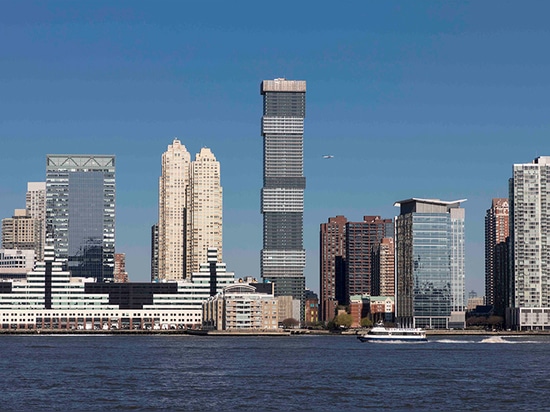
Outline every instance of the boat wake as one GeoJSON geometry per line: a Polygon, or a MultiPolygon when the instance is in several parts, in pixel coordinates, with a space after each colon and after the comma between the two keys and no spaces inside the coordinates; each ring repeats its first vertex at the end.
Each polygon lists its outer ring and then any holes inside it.
{"type": "Polygon", "coordinates": [[[440,339],[433,342],[440,343],[449,343],[453,344],[458,343],[476,343],[476,341],[472,340],[465,340],[447,339],[440,339]]]}
{"type": "Polygon", "coordinates": [[[481,340],[474,340],[470,339],[466,340],[458,339],[441,339],[432,341],[438,343],[457,344],[472,343],[495,344],[512,344],[535,343],[544,343],[543,341],[529,340],[518,340],[518,336],[488,336],[490,337],[485,337],[481,340]]]}
{"type": "Polygon", "coordinates": [[[508,341],[502,338],[504,337],[498,336],[492,336],[482,340],[480,343],[516,343],[518,342],[508,341]]]}

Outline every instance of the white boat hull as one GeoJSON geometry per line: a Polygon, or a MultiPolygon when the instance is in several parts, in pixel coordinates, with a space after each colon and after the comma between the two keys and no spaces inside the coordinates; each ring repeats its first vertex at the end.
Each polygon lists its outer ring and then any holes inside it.
{"type": "Polygon", "coordinates": [[[362,342],[427,342],[426,334],[425,330],[418,328],[386,328],[381,324],[374,327],[366,334],[358,336],[358,339],[362,342]]]}
{"type": "Polygon", "coordinates": [[[380,343],[395,342],[412,343],[423,342],[427,342],[427,338],[424,336],[417,337],[399,336],[376,336],[362,335],[357,337],[361,342],[376,342],[380,343]]]}

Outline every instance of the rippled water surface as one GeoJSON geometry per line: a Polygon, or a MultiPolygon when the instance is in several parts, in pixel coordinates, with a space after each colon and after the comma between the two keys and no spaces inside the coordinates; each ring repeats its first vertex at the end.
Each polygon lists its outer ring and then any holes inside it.
{"type": "Polygon", "coordinates": [[[0,359],[1,410],[337,410],[453,410],[457,411],[506,410],[545,410],[550,392],[550,337],[541,336],[503,337],[464,336],[448,338],[430,338],[429,343],[407,344],[383,344],[361,343],[353,336],[227,337],[172,336],[0,336],[2,352],[0,359]]]}

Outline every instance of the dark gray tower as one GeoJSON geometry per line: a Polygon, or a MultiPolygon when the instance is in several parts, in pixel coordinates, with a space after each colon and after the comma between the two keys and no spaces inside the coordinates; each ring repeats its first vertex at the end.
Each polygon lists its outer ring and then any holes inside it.
{"type": "Polygon", "coordinates": [[[305,280],[304,276],[305,258],[305,251],[303,247],[303,214],[305,179],[303,175],[303,133],[304,127],[306,82],[282,79],[263,80],[261,87],[263,102],[262,133],[264,140],[264,161],[261,212],[263,216],[263,248],[261,254],[261,272],[262,278],[273,282],[275,296],[292,296],[301,302],[300,320],[304,321],[304,302],[305,280]]]}

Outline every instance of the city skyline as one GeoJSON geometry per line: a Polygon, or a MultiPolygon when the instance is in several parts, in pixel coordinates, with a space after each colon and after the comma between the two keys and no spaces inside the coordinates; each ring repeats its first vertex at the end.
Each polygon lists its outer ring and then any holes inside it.
{"type": "Polygon", "coordinates": [[[478,4],[410,3],[355,4],[326,10],[296,4],[285,18],[263,13],[266,6],[251,4],[246,13],[238,14],[227,4],[220,3],[213,14],[207,5],[178,5],[110,5],[108,10],[95,4],[39,3],[7,4],[0,26],[12,41],[5,45],[0,82],[3,92],[0,138],[3,144],[0,166],[0,216],[9,218],[15,209],[24,208],[27,182],[44,181],[44,160],[47,153],[114,153],[117,157],[117,251],[126,253],[126,266],[132,281],[149,280],[150,229],[158,213],[159,158],[168,141],[176,136],[195,154],[205,145],[211,148],[220,164],[224,191],[224,259],[229,269],[241,275],[259,276],[262,223],[258,199],[262,184],[259,81],[272,78],[305,79],[308,83],[308,102],[304,148],[304,175],[309,179],[304,201],[304,246],[306,250],[306,286],[318,292],[319,265],[318,227],[331,216],[344,215],[353,222],[365,215],[395,216],[394,201],[411,197],[450,199],[466,197],[466,287],[484,295],[484,214],[492,198],[507,197],[512,165],[550,154],[548,102],[550,58],[542,52],[550,37],[544,17],[550,6],[541,3],[519,6],[488,1],[478,4]]]}

